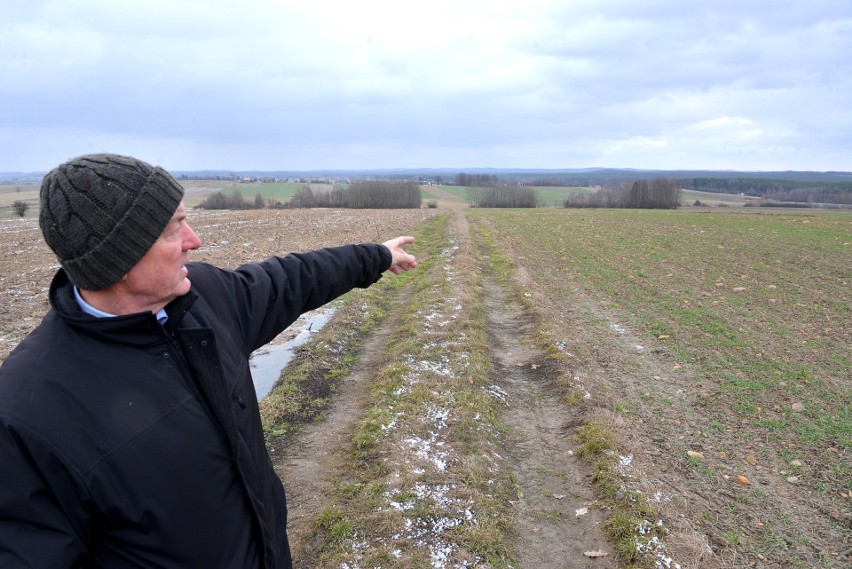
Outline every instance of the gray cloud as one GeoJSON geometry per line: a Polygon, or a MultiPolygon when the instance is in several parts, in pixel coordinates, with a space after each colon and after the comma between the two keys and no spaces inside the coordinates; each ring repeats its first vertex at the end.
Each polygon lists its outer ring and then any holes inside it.
{"type": "Polygon", "coordinates": [[[721,1],[699,6],[672,0],[642,2],[533,0],[505,2],[435,0],[426,5],[370,0],[354,3],[257,0],[132,1],[80,0],[76,2],[13,0],[0,7],[0,74],[0,107],[6,110],[0,129],[0,170],[44,170],[73,155],[104,150],[134,154],[170,168],[280,169],[402,167],[588,167],[790,169],[852,169],[847,156],[852,136],[852,63],[852,5],[822,0],[805,2],[721,1]]]}

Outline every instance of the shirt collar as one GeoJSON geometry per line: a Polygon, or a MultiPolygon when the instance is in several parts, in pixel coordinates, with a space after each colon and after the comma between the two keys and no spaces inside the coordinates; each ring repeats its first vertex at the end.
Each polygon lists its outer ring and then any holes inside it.
{"type": "MultiPolygon", "coordinates": [[[[75,285],[73,288],[75,298],[80,308],[83,312],[98,318],[109,318],[117,316],[100,310],[85,301],[79,291],[78,287],[75,285]]],[[[154,314],[160,324],[164,324],[168,318],[168,316],[164,308],[163,308],[154,314]]]]}

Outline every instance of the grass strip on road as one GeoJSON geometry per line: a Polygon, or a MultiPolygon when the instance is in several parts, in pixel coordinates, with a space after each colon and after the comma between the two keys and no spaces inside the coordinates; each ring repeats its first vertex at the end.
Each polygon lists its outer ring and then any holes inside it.
{"type": "Polygon", "coordinates": [[[393,328],[369,387],[369,399],[355,433],[335,492],[316,517],[313,532],[305,541],[320,545],[311,562],[314,567],[434,567],[473,566],[510,567],[511,552],[507,544],[509,476],[501,468],[497,445],[499,404],[488,390],[491,369],[476,272],[458,265],[467,263],[449,226],[449,216],[442,216],[421,225],[415,251],[420,263],[416,271],[380,281],[358,300],[371,307],[390,302],[387,287],[395,287],[398,298],[388,318],[393,328]]]}

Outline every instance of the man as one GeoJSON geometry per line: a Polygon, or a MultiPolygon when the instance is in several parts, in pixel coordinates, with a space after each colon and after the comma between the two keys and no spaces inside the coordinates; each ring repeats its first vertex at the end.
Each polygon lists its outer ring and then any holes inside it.
{"type": "Polygon", "coordinates": [[[230,270],[188,261],[188,252],[198,248],[201,241],[187,223],[181,187],[166,171],[129,157],[103,154],[79,157],[57,167],[43,179],[39,221],[44,237],[62,264],[49,289],[51,308],[39,326],[17,347],[0,368],[0,567],[73,568],[290,568],[285,493],[267,454],[248,359],[251,352],[274,338],[304,312],[319,307],[355,287],[370,287],[386,269],[398,274],[416,266],[416,259],[401,248],[414,238],[400,237],[382,244],[351,245],[280,257],[230,270]]]}

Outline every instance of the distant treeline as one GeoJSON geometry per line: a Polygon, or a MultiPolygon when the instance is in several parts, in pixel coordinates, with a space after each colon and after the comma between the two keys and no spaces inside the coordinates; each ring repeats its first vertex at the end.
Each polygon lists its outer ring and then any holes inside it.
{"type": "Polygon", "coordinates": [[[548,178],[537,178],[527,181],[519,181],[518,183],[525,185],[537,187],[566,187],[570,185],[565,182],[560,180],[556,180],[548,178]]]}
{"type": "Polygon", "coordinates": [[[266,203],[262,195],[258,193],[253,201],[247,200],[244,198],[239,190],[235,190],[231,195],[226,195],[221,192],[215,192],[203,200],[197,207],[201,209],[209,209],[213,210],[224,209],[229,209],[233,210],[242,209],[256,209],[265,207],[266,203]]]}
{"type": "MultiPolygon", "coordinates": [[[[594,172],[530,176],[459,173],[455,178],[456,185],[471,187],[494,187],[502,185],[517,185],[541,187],[578,186],[611,188],[606,199],[614,199],[611,192],[620,193],[625,184],[637,182],[652,182],[657,179],[669,179],[683,189],[760,197],[779,202],[796,202],[814,204],[852,204],[852,180],[843,173],[784,172],[765,177],[756,174],[740,173],[736,175],[695,175],[691,172],[673,172],[671,176],[651,176],[651,172],[623,170],[602,170],[594,172]]],[[[584,203],[583,198],[571,198],[578,203],[584,203]]],[[[586,199],[586,203],[594,203],[593,199],[586,199]]]]}
{"type": "Polygon", "coordinates": [[[602,169],[581,172],[539,173],[503,173],[497,174],[467,173],[456,174],[455,181],[458,186],[496,186],[501,184],[543,187],[574,186],[613,188],[620,188],[635,181],[651,181],[657,178],[667,178],[673,180],[683,189],[761,197],[771,200],[789,202],[839,204],[852,204],[852,174],[844,172],[776,172],[754,173],[748,172],[656,171],[602,169]]]}
{"type": "Polygon", "coordinates": [[[750,196],[763,197],[771,200],[812,203],[827,203],[852,204],[852,182],[821,182],[757,178],[683,178],[678,180],[683,188],[704,191],[732,194],[742,194],[750,196]]]}
{"type": "Polygon", "coordinates": [[[421,202],[421,192],[419,184],[413,181],[396,181],[374,180],[368,181],[355,182],[346,187],[335,187],[329,190],[315,191],[308,185],[303,186],[299,191],[285,206],[291,208],[305,208],[320,207],[366,209],[395,209],[420,208],[421,202]]]}
{"type": "Polygon", "coordinates": [[[463,172],[456,175],[455,179],[456,185],[464,187],[492,187],[498,185],[498,179],[496,175],[484,174],[469,174],[463,172]]]}
{"type": "Polygon", "coordinates": [[[537,195],[534,189],[524,187],[504,185],[499,185],[492,187],[467,187],[467,200],[471,207],[494,208],[534,208],[538,206],[537,195]]]}
{"type": "Polygon", "coordinates": [[[196,207],[203,209],[251,209],[267,207],[278,208],[315,208],[320,207],[333,208],[388,209],[421,208],[421,187],[414,181],[390,181],[377,180],[351,183],[348,187],[334,187],[330,189],[319,189],[315,191],[308,183],[301,187],[296,195],[285,204],[275,200],[267,200],[258,192],[253,201],[245,199],[239,190],[234,190],[230,196],[219,192],[210,195],[196,207]]]}
{"type": "Polygon", "coordinates": [[[799,187],[814,187],[824,184],[837,184],[852,191],[852,172],[769,171],[765,172],[686,170],[645,170],[623,169],[590,169],[579,171],[524,172],[497,172],[497,176],[502,183],[513,183],[517,182],[529,185],[615,186],[635,180],[650,180],[661,177],[684,181],[693,180],[740,180],[746,182],[777,181],[792,182],[799,187]]]}
{"type": "Polygon", "coordinates": [[[612,188],[603,188],[595,194],[575,194],[568,197],[564,203],[564,207],[581,208],[629,208],[652,209],[675,209],[680,206],[681,190],[677,181],[660,177],[652,180],[638,180],[612,188]]]}

